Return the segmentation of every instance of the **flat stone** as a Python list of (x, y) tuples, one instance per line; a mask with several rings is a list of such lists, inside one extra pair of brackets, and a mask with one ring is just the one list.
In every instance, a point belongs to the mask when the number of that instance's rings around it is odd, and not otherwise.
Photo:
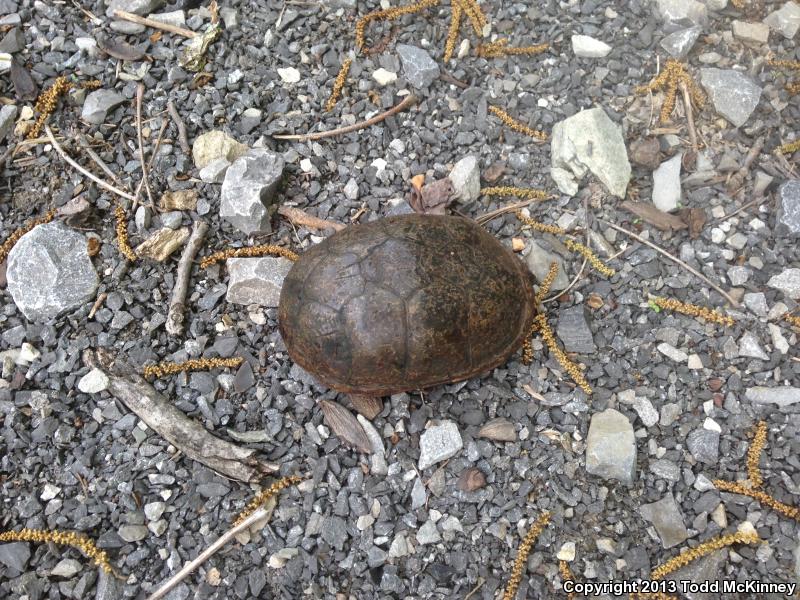
[(684, 23), (689, 22), (689, 24), (700, 25), (708, 21), (707, 9), (706, 5), (696, 0), (656, 0), (655, 4), (656, 14), (661, 19), (666, 22)]
[(602, 107), (592, 109), (584, 110), (554, 125), (552, 132), (551, 151), (551, 173), (561, 192), (570, 195), (577, 193), (579, 181), (589, 172), (593, 173), (605, 186), (610, 193), (624, 199), (631, 172), (621, 128), (610, 119)]
[(680, 544), (688, 538), (688, 532), (685, 526), (682, 514), (673, 496), (670, 494), (655, 503), (642, 505), (639, 510), (643, 518), (653, 524), (662, 542), (662, 546), (666, 549)]
[(44, 321), (80, 306), (94, 298), (99, 282), (87, 250), (87, 240), (84, 235), (59, 222), (53, 222), (37, 226), (20, 238), (9, 253), (6, 273), (7, 289), (18, 308), (29, 321)]
[(779, 233), (790, 235), (794, 237), (800, 236), (800, 180), (793, 179), (785, 182), (778, 188), (778, 214), (777, 221)]
[(0, 108), (0, 142), (2, 142), (9, 133), (13, 129), (18, 112), (17, 105), (7, 105)]
[(651, 472), (658, 477), (667, 481), (675, 482), (680, 481), (681, 477), (680, 469), (678, 465), (671, 461), (663, 459), (651, 460), (649, 467)]
[(201, 180), (205, 183), (221, 183), (224, 179), (225, 174), (231, 163), (225, 158), (216, 158), (210, 162), (204, 167), (200, 169), (198, 174)]
[(268, 233), (271, 231), (269, 206), (273, 203), (283, 175), (284, 161), (280, 155), (264, 148), (254, 148), (246, 154), (234, 161), (227, 171), (222, 185), (220, 199), (220, 216), (246, 234)]
[(63, 559), (51, 570), (50, 575), (53, 577), (60, 577), (66, 579), (72, 578), (75, 575), (82, 570), (82, 565), (78, 560), (72, 559)]
[(113, 90), (105, 89), (100, 89), (92, 91), (88, 94), (84, 102), (82, 110), (81, 119), (91, 124), (99, 125), (104, 123), (107, 117), (109, 111), (126, 101), (125, 97)]
[(676, 362), (682, 363), (687, 362), (688, 358), (687, 354), (681, 350), (680, 350), (665, 342), (663, 342), (657, 346), (657, 350), (672, 360)]
[(231, 303), (246, 305), (256, 304), (267, 307), (277, 307), (283, 282), (294, 262), (282, 257), (254, 257), (252, 258), (232, 258), (225, 261), (229, 277), (226, 300)]
[(654, 205), (660, 210), (667, 212), (677, 209), (681, 198), (681, 185), (680, 178), (682, 153), (678, 153), (670, 159), (663, 162), (658, 167), (653, 173), (653, 188), (652, 197)]
[(766, 44), (768, 41), (770, 28), (766, 24), (755, 22), (754, 23), (737, 20), (732, 21), (732, 30), (735, 37), (743, 41), (758, 44)]
[(124, 525), (119, 528), (118, 535), (125, 541), (131, 543), (140, 541), (144, 539), (148, 536), (148, 530), (146, 526), (140, 525)]
[(98, 393), (108, 388), (109, 381), (108, 376), (102, 371), (100, 369), (94, 368), (80, 379), (78, 383), (78, 389), (84, 393)]
[(428, 520), (421, 526), (417, 532), (416, 538), (418, 543), (422, 545), (437, 543), (441, 541), (441, 537), (434, 522), (430, 520)]
[(739, 346), (739, 356), (754, 358), (762, 360), (769, 360), (769, 355), (765, 353), (755, 335), (750, 332), (745, 332), (740, 339)]
[(591, 420), (587, 439), (586, 452), (586, 469), (588, 473), (608, 479), (615, 479), (627, 484), (632, 483), (635, 476), (636, 466), (636, 444), (632, 424), (623, 414), (610, 408), (602, 412), (594, 414)]
[(687, 447), (694, 458), (699, 462), (707, 464), (716, 464), (719, 457), (719, 442), (720, 436), (719, 432), (703, 428), (692, 431), (687, 437)]
[(416, 510), (424, 506), (427, 502), (427, 492), (421, 478), (417, 477), (411, 491), (411, 511)]
[(14, 542), (12, 543), (0, 544), (0, 563), (6, 566), (11, 572), (6, 573), (6, 577), (13, 577), (18, 575), (25, 571), (26, 567), (31, 555), (29, 544), (26, 542)]
[(10, 29), (0, 42), (0, 52), (4, 53), (13, 54), (25, 48), (25, 38), (20, 27), (15, 27)]
[(213, 130), (197, 137), (192, 146), (192, 154), (194, 163), (197, 169), (202, 169), (214, 160), (222, 158), (230, 163), (247, 153), (249, 149), (248, 146), (237, 141), (223, 131)]
[(586, 58), (602, 58), (607, 56), (611, 52), (612, 47), (606, 43), (586, 35), (572, 35), (571, 39), (573, 52), (576, 56)]
[(384, 68), (379, 68), (372, 73), (372, 77), (379, 85), (384, 86), (388, 85), (393, 82), (397, 80), (397, 74)]
[(800, 299), (800, 268), (788, 268), (778, 275), (771, 277), (767, 283), (768, 286), (781, 291), (787, 296), (794, 300)]
[(160, 9), (166, 4), (166, 0), (111, 0), (105, 15), (113, 18), (115, 10), (121, 10), (139, 15), (146, 15), (154, 12)]
[(170, 255), (182, 246), (190, 234), (189, 228), (185, 227), (178, 229), (174, 229), (167, 227), (163, 227), (148, 237), (145, 241), (138, 245), (135, 249), (136, 254), (142, 258), (147, 258), (158, 262), (162, 262), (167, 259)]
[(197, 190), (189, 189), (190, 190), (169, 191), (163, 194), (159, 202), (161, 209), (166, 211), (181, 210), (195, 210), (197, 205), (198, 195)]
[(686, 57), (693, 47), (702, 32), (702, 27), (698, 26), (694, 26), (676, 31), (665, 37), (660, 43), (661, 47), (669, 53), (673, 58), (680, 59)]
[(745, 397), (754, 404), (764, 405), (765, 404), (775, 404), (780, 408), (800, 403), (800, 388), (788, 386), (774, 387), (773, 388), (761, 386), (756, 386), (746, 390)]
[(781, 8), (771, 13), (762, 21), (771, 28), (777, 31), (787, 39), (792, 39), (800, 28), (800, 4), (793, 1), (788, 1)]
[(769, 323), (767, 324), (772, 340), (773, 346), (782, 354), (787, 354), (790, 348), (790, 345), (784, 336), (781, 328), (773, 323)]
[(596, 351), (596, 346), (594, 342), (591, 330), (587, 322), (585, 307), (581, 304), (559, 311), (558, 316), (558, 322), (556, 328), (556, 333), (562, 342), (566, 351), (584, 354), (589, 354)]
[(456, 163), (448, 176), (452, 184), (455, 198), (462, 203), (467, 203), (478, 199), (480, 195), (480, 171), (478, 157), (474, 155), (470, 155), (461, 159)]
[(428, 52), (415, 46), (404, 44), (397, 44), (396, 49), (402, 64), (404, 78), (414, 87), (419, 89), (423, 89), (428, 87), (438, 78), (440, 73), (438, 63), (432, 59)]
[(762, 89), (748, 77), (739, 71), (730, 69), (702, 68), (700, 72), (700, 80), (713, 104), (716, 111), (735, 126), (740, 127), (745, 124), (750, 116), (758, 105)]
[(420, 455), (418, 465), (419, 470), (423, 470), (437, 463), (456, 455), (464, 447), (461, 435), (455, 422), (451, 421), (444, 421), (425, 430), (420, 437)]
[(550, 265), (554, 262), (558, 265), (558, 269), (556, 277), (550, 288), (554, 291), (564, 290), (569, 284), (569, 279), (566, 272), (563, 259), (557, 254), (550, 252), (533, 240), (530, 240), (528, 244), (528, 252), (525, 256), (526, 263), (536, 279), (540, 283), (544, 280), (549, 271)]
[(649, 399), (638, 396), (634, 400), (633, 407), (642, 422), (646, 427), (650, 427), (659, 422), (659, 414)]

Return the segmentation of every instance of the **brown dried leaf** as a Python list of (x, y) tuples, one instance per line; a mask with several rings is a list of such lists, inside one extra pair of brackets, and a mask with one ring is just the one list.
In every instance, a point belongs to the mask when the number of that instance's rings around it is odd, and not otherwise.
[(624, 201), (620, 206), (624, 209), (638, 216), (646, 222), (663, 231), (678, 230), (684, 229), (688, 226), (679, 216), (673, 215), (660, 210), (653, 205), (645, 202)]
[(87, 252), (90, 257), (94, 257), (98, 254), (100, 250), (101, 244), (99, 239), (95, 237), (90, 237), (87, 241)]
[(26, 68), (19, 63), (15, 58), (11, 60), (10, 78), (14, 87), (17, 99), (22, 101), (35, 100), (38, 94), (38, 87)]
[(503, 418), (494, 418), (483, 426), (478, 433), (476, 437), (482, 437), (496, 441), (511, 442), (517, 440), (517, 434), (513, 423)]
[(471, 467), (463, 472), (459, 478), (457, 485), (460, 490), (469, 492), (474, 491), (483, 487), (486, 485), (486, 478), (482, 471), (475, 467)]
[(133, 61), (139, 60), (145, 56), (144, 52), (125, 42), (111, 39), (101, 36), (97, 38), (98, 46), (102, 51), (111, 56), (120, 60)]
[(699, 237), (706, 222), (706, 212), (699, 208), (683, 208), (678, 211), (678, 215), (682, 221), (688, 226), (690, 238), (695, 239)]
[(649, 137), (636, 140), (630, 144), (629, 153), (631, 161), (635, 164), (649, 168), (652, 170), (656, 169), (660, 163), (659, 159), (660, 149), (660, 144), (657, 138), (653, 137)]
[(451, 203), (454, 198), (454, 191), (452, 183), (447, 176), (422, 187), (417, 194), (413, 192), (409, 203), (414, 211), (421, 214), (436, 214), (443, 215), (447, 206)]
[(484, 180), (489, 183), (494, 183), (502, 177), (506, 170), (506, 163), (498, 161), (492, 164), (482, 175)]
[(334, 401), (323, 400), (319, 403), (323, 412), (325, 422), (336, 435), (343, 441), (357, 449), (359, 451), (368, 454), (372, 453), (372, 446), (363, 428), (350, 411)]
[(591, 293), (588, 297), (586, 302), (589, 307), (595, 310), (602, 308), (604, 304), (603, 298), (599, 295), (595, 293)]
[(373, 419), (383, 410), (383, 403), (380, 397), (356, 394), (350, 394), (350, 398), (353, 408), (367, 419), (371, 421)]
[(163, 32), (161, 31), (157, 31), (155, 32), (149, 36), (149, 39), (152, 44), (156, 44), (162, 38)]

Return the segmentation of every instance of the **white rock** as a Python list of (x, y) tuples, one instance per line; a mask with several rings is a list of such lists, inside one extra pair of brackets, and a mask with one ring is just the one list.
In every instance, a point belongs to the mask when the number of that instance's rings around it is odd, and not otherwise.
[(78, 383), (78, 389), (84, 393), (98, 393), (107, 389), (109, 382), (108, 376), (102, 371), (99, 369), (95, 368), (82, 377)]
[(68, 580), (82, 570), (82, 564), (78, 560), (65, 558), (60, 561), (49, 574), (54, 577), (60, 577)]
[(357, 418), (369, 440), (372, 448), (372, 453), (370, 458), (371, 462), (371, 474), (380, 476), (384, 476), (388, 473), (388, 469), (385, 457), (385, 448), (383, 444), (381, 436), (372, 423), (362, 415), (358, 413)]
[(649, 399), (642, 397), (636, 397), (633, 404), (634, 409), (645, 426), (650, 427), (656, 424), (659, 420), (659, 414)]
[(150, 521), (155, 521), (160, 519), (166, 509), (166, 503), (159, 501), (148, 503), (144, 504), (144, 513), (146, 518)]
[(679, 153), (670, 159), (662, 163), (653, 173), (653, 189), (652, 196), (654, 205), (660, 210), (669, 212), (677, 208), (681, 198), (681, 188), (680, 177), (682, 153)]
[(800, 403), (800, 388), (788, 386), (781, 386), (772, 388), (761, 386), (757, 386), (746, 390), (745, 397), (755, 404), (774, 404), (780, 407), (788, 406)]
[(454, 166), (449, 175), (453, 188), (455, 197), (462, 203), (467, 203), (478, 199), (480, 195), (480, 170), (477, 156), (473, 155), (469, 155), (458, 161)]
[(358, 530), (363, 531), (367, 529), (373, 525), (376, 519), (370, 514), (365, 514), (367, 515), (362, 515), (358, 517), (356, 525)]
[(285, 68), (278, 68), (277, 71), (282, 80), (286, 83), (293, 84), (299, 82), (301, 78), (300, 73), (296, 68), (292, 67), (287, 67)]
[(722, 431), (720, 425), (715, 421), (709, 417), (704, 420), (703, 428), (707, 430), (712, 431), (719, 433)]
[(437, 463), (452, 457), (462, 449), (463, 445), (461, 435), (455, 422), (451, 421), (445, 421), (431, 427), (422, 433), (419, 444), (420, 448), (420, 456), (418, 466), (419, 470), (423, 470)]
[(781, 8), (771, 13), (765, 18), (763, 22), (773, 29), (779, 32), (787, 39), (792, 39), (800, 28), (800, 4), (793, 1), (788, 1)]
[(44, 487), (40, 499), (44, 501), (48, 501), (54, 498), (61, 492), (61, 488), (58, 487), (47, 482)]
[(359, 188), (357, 183), (354, 178), (350, 178), (347, 183), (343, 188), (343, 192), (346, 198), (350, 200), (357, 200), (359, 196)]
[(577, 57), (594, 58), (601, 58), (607, 56), (613, 48), (606, 43), (586, 35), (572, 35), (571, 39), (573, 51)]
[(556, 556), (559, 560), (570, 562), (574, 561), (576, 556), (576, 546), (575, 542), (570, 541), (563, 544), (559, 550)]
[(767, 283), (768, 286), (781, 291), (789, 297), (794, 300), (800, 299), (800, 268), (788, 268), (778, 275), (772, 277)]
[(379, 85), (384, 86), (392, 83), (397, 80), (397, 74), (393, 72), (387, 70), (383, 68), (379, 68), (372, 73), (372, 77)]
[(740, 339), (739, 348), (739, 356), (754, 358), (762, 360), (768, 360), (769, 356), (762, 349), (758, 340), (754, 334), (750, 332), (745, 332)]
[(766, 44), (769, 36), (769, 26), (762, 23), (753, 23), (736, 20), (732, 22), (732, 30), (735, 37), (741, 40), (758, 44)]
[(768, 323), (768, 328), (772, 339), (773, 345), (781, 354), (786, 354), (791, 347), (783, 335), (782, 330), (780, 327), (772, 323)]
[(658, 351), (674, 361), (682, 363), (688, 361), (688, 355), (684, 352), (665, 342), (663, 342), (657, 346)]
[(418, 543), (422, 545), (438, 543), (441, 539), (441, 537), (434, 522), (430, 520), (428, 520), (421, 526), (417, 532), (416, 538)]
[(199, 178), (205, 183), (221, 183), (224, 179), (225, 174), (231, 163), (225, 157), (220, 157), (214, 159), (199, 171)]
[(689, 369), (694, 370), (698, 370), (703, 368), (703, 364), (701, 359), (700, 359), (699, 355), (695, 354), (691, 354), (688, 358), (687, 365)]

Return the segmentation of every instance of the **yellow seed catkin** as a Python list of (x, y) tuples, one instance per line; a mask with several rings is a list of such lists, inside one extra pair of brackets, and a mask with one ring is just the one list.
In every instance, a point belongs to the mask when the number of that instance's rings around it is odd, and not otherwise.
[(592, 267), (600, 273), (607, 277), (611, 277), (615, 274), (615, 270), (613, 268), (609, 267), (599, 259), (591, 249), (582, 244), (571, 239), (568, 238), (563, 241), (564, 245), (569, 249), (580, 254), (586, 258)]
[(634, 90), (638, 93), (662, 90), (666, 93), (660, 115), (660, 119), (662, 123), (668, 120), (674, 108), (680, 83), (686, 84), (691, 100), (696, 106), (701, 107), (705, 104), (706, 95), (692, 79), (682, 63), (674, 59), (668, 59), (661, 73), (655, 77), (647, 84), (639, 86)]
[(717, 311), (704, 307), (682, 302), (673, 298), (653, 297), (650, 302), (661, 308), (670, 310), (705, 320), (705, 321), (712, 322), (731, 327), (735, 324), (735, 320), (730, 316), (721, 314)]
[(115, 210), (116, 224), (116, 230), (118, 246), (121, 253), (124, 257), (131, 261), (135, 261), (137, 257), (135, 253), (129, 244), (127, 226), (127, 217), (124, 210), (121, 206), (117, 206)]
[(273, 245), (259, 245), (257, 246), (238, 248), (232, 248), (214, 253), (202, 259), (200, 263), (201, 268), (207, 268), (216, 263), (229, 258), (246, 257), (255, 257), (271, 255), (281, 256), (295, 262), (299, 257), (297, 254), (285, 248)]
[(776, 151), (782, 154), (792, 154), (800, 149), (800, 139), (795, 140), (795, 141), (784, 144), (776, 149)]
[(56, 211), (52, 210), (47, 212), (44, 216), (30, 220), (14, 231), (8, 237), (0, 246), (0, 264), (4, 262), (12, 248), (21, 237), (38, 225), (50, 222), (55, 217)]
[(544, 299), (549, 293), (552, 285), (558, 273), (558, 263), (552, 262), (547, 273), (534, 297), (534, 302), (538, 307)]
[(493, 58), (511, 55), (535, 55), (547, 51), (550, 47), (549, 43), (520, 47), (516, 47), (508, 46), (508, 39), (502, 38), (494, 42), (479, 45), (477, 49), (477, 55), (486, 58)]
[(11, 542), (16, 541), (46, 543), (51, 543), (70, 546), (80, 550), (98, 566), (106, 572), (113, 572), (106, 551), (99, 550), (93, 541), (84, 535), (73, 532), (53, 531), (30, 529), (25, 528), (20, 531), (7, 531), (0, 533), (0, 542)]
[(796, 327), (800, 328), (800, 316), (785, 314), (783, 318), (789, 323), (795, 327)]
[(163, 362), (155, 365), (149, 365), (144, 367), (142, 373), (145, 378), (159, 378), (182, 372), (200, 370), (205, 370), (222, 367), (229, 368), (237, 368), (243, 361), (243, 357), (223, 358), (209, 358), (193, 359), (180, 363)]
[[(574, 576), (571, 571), (568, 563), (563, 560), (559, 560), (559, 572), (561, 576), (562, 580), (562, 584), (567, 581), (575, 582)], [(575, 592), (567, 592), (567, 600), (574, 600), (575, 596)]]
[[(55, 110), (57, 108), (60, 97), (67, 93), (75, 85), (64, 76), (59, 76), (50, 87), (41, 92), (33, 108), (40, 114), (34, 124), (28, 132), (26, 138), (31, 139), (39, 136), (46, 121)], [(100, 82), (96, 80), (91, 80), (80, 85), (82, 88), (90, 90), (96, 89), (100, 86)]]
[(526, 564), (528, 555), (539, 536), (550, 521), (551, 515), (549, 512), (544, 512), (533, 524), (522, 541), (518, 549), (516, 558), (512, 569), (512, 573), (503, 596), (503, 600), (513, 600), (522, 578), (523, 570)]
[(352, 63), (352, 59), (347, 57), (343, 62), (334, 83), (331, 94), (324, 109), (329, 112), (334, 108), (338, 101), (348, 73)]
[(552, 197), (546, 192), (541, 190), (530, 188), (523, 188), (511, 186), (498, 186), (483, 188), (480, 191), (481, 195), (492, 196), (515, 196), (527, 199), (533, 199), (544, 200)]
[(511, 129), (519, 133), (544, 141), (548, 139), (548, 135), (546, 133), (533, 129), (511, 117), (508, 113), (499, 107), (495, 106), (489, 106), (489, 111), (496, 115), (503, 123)]
[(515, 214), (520, 221), (524, 224), (539, 232), (555, 234), (556, 235), (561, 235), (566, 233), (566, 231), (560, 227), (554, 225), (550, 225), (542, 223), (524, 215), (521, 211), (517, 211)]
[(757, 534), (752, 532), (736, 532), (738, 533), (723, 535), (712, 539), (702, 543), (694, 548), (688, 549), (665, 563), (655, 568), (651, 573), (651, 578), (655, 580), (661, 580), (667, 575), (681, 568), (702, 557), (712, 553), (722, 548), (741, 543), (750, 544), (756, 544), (761, 541)]
[(713, 484), (720, 490), (747, 496), (757, 500), (763, 504), (784, 515), (795, 520), (800, 521), (800, 508), (788, 505), (777, 500), (764, 491), (752, 489), (741, 482), (733, 482), (722, 480), (713, 480)]
[(551, 352), (562, 367), (570, 376), (575, 383), (589, 396), (593, 392), (591, 387), (584, 377), (579, 367), (571, 361), (564, 351), (558, 345), (553, 332), (548, 323), (544, 314), (540, 313), (535, 318), (538, 328), (543, 340)]
[(458, 36), (463, 13), (463, 9), (461, 3), (457, 0), (453, 0), (451, 6), (452, 12), (451, 21), (449, 27), (445, 45), (444, 61), (448, 62), (453, 54)]
[(766, 421), (760, 421), (756, 426), (752, 442), (748, 450), (746, 462), (750, 485), (754, 489), (760, 488), (763, 484), (763, 479), (759, 465), (760, 457), (766, 443), (768, 429)]
[(469, 19), (477, 36), (482, 36), (487, 20), (482, 10), (475, 0), (455, 0), (459, 3)]
[(255, 496), (237, 516), (233, 523), (234, 526), (238, 525), (251, 515), (254, 511), (265, 503), (273, 496), (277, 494), (282, 490), (288, 487), (296, 484), (303, 480), (301, 476), (287, 476), (273, 483), (271, 486), (255, 495)]
[(365, 46), (365, 33), (366, 25), (373, 21), (382, 20), (394, 20), (402, 16), (416, 13), (439, 4), (439, 0), (422, 0), (419, 2), (404, 6), (375, 11), (366, 15), (358, 20), (355, 27), (356, 46), (359, 50), (363, 50)]

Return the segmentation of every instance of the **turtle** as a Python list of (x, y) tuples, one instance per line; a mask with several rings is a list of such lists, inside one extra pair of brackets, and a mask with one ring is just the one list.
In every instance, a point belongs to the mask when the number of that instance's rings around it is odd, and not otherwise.
[(279, 330), (291, 359), (329, 388), (356, 397), (381, 397), (470, 379), (505, 363), (530, 337), (537, 313), (533, 274), (517, 256), (474, 221), (463, 216), (406, 214), (345, 227), (301, 255), (286, 275), (279, 298), (278, 315)]

